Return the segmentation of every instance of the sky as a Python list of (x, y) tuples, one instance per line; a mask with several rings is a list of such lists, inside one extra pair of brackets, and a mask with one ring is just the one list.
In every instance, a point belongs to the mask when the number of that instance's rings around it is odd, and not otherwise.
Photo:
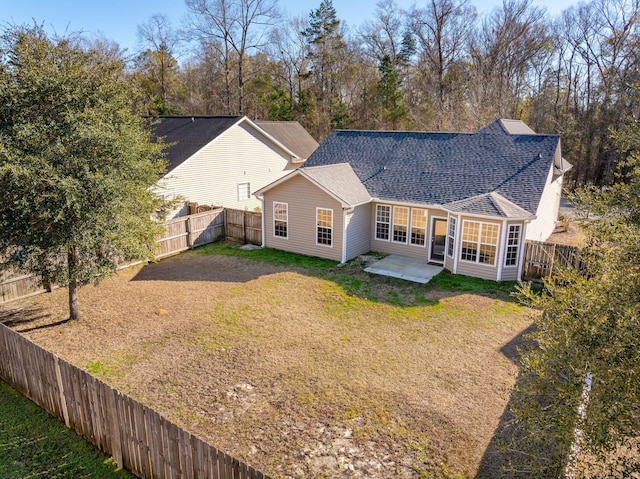
[[(89, 38), (103, 37), (115, 41), (130, 53), (138, 51), (137, 27), (147, 21), (153, 15), (159, 13), (167, 15), (172, 21), (174, 27), (179, 27), (186, 13), (186, 8), (183, 0), (0, 0), (0, 27), (10, 24), (32, 24), (33, 20), (44, 25), (46, 29), (62, 35), (66, 32), (81, 32)], [(332, 0), (340, 20), (344, 21), (352, 28), (359, 26), (366, 20), (373, 20), (377, 0)], [(280, 7), (290, 16), (308, 16), (311, 11), (317, 9), (322, 0), (279, 0)], [(550, 14), (555, 15), (578, 1), (575, 0), (534, 0), (534, 5), (546, 8)], [(488, 13), (494, 8), (502, 4), (502, 0), (471, 0), (480, 15)], [(409, 0), (395, 0), (398, 7), (407, 9), (415, 3), (419, 8), (424, 1)]]

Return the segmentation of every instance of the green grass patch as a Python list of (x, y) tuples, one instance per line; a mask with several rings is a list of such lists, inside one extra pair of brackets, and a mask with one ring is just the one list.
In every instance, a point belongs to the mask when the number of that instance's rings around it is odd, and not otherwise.
[(516, 291), (517, 282), (513, 281), (504, 281), (500, 282), (461, 275), (451, 274), (445, 270), (437, 275), (430, 281), (429, 285), (448, 291), (475, 293), (481, 294), (486, 293), (495, 294), (501, 296), (507, 296)]
[(14, 390), (5, 383), (0, 380), (0, 477), (4, 479), (34, 478), (38, 477), (63, 479), (102, 478), (135, 478), (131, 474), (118, 468), (114, 462), (56, 419)]
[(316, 269), (325, 270), (337, 266), (338, 262), (326, 259), (298, 254), (267, 248), (263, 248), (252, 250), (242, 250), (236, 244), (229, 242), (213, 242), (195, 249), (196, 253), (208, 255), (219, 255), (234, 256), (277, 265), (287, 265), (294, 266), (306, 269)]

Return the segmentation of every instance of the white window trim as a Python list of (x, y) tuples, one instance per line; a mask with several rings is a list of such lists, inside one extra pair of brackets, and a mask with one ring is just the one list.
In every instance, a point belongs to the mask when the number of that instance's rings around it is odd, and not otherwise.
[[(462, 221), (462, 228), (460, 232), (460, 244), (462, 245), (464, 241), (464, 237), (465, 224), (470, 222), (479, 223), (480, 227), (478, 231), (478, 236), (475, 242), (477, 247), (476, 252), (476, 258), (474, 261), (468, 260), (462, 258), (462, 248), (460, 252), (460, 261), (465, 263), (476, 264), (481, 266), (494, 267), (498, 264), (500, 252), (499, 244), (500, 240), (500, 235), (501, 233), (499, 224), (471, 219), (466, 219)], [(480, 262), (480, 245), (491, 245), (490, 243), (481, 243), (482, 232), (484, 225), (489, 225), (498, 227), (495, 246), (496, 250), (493, 263), (488, 263)]]
[[(430, 242), (428, 237), (429, 227), (429, 210), (424, 208), (410, 208), (409, 217), (409, 226), (407, 239), (410, 246), (421, 248), (427, 248), (428, 243)], [(424, 233), (424, 245), (416, 244), (411, 242), (412, 231), (413, 227), (413, 211), (420, 211), (424, 213), (425, 222)]]
[[(316, 245), (324, 247), (333, 248), (334, 240), (334, 211), (330, 208), (316, 207), (316, 225), (315, 229)], [(331, 224), (330, 228), (331, 232), (331, 244), (324, 244), (318, 242), (318, 214), (319, 210), (330, 211), (331, 213)]]
[[(374, 228), (374, 240), (379, 241), (390, 242), (392, 237), (392, 216), (393, 208), (391, 205), (383, 204), (377, 204), (374, 214), (375, 215)], [(378, 220), (378, 207), (385, 207), (389, 208), (389, 223), (379, 222)], [(377, 225), (380, 224), (386, 224), (389, 226), (388, 239), (378, 238), (377, 234), (378, 230)]]
[[(392, 207), (392, 215), (390, 219), (391, 221), (390, 238), (393, 243), (398, 244), (405, 244), (403, 245), (409, 244), (409, 240), (411, 217), (411, 208), (406, 206), (397, 205)], [(402, 208), (407, 210), (406, 238), (405, 241), (397, 241), (394, 239), (395, 225), (396, 227), (395, 218), (395, 214), (396, 208)], [(406, 226), (404, 225), (397, 225), (400, 226)]]
[[(250, 182), (238, 182), (237, 185), (237, 198), (239, 202), (246, 201), (250, 200), (251, 198)], [(243, 186), (246, 185), (246, 189), (247, 197), (245, 198), (241, 198), (240, 196), (241, 190), (241, 186)]]
[[(279, 239), (288, 239), (288, 234), (289, 230), (288, 225), (288, 203), (277, 201), (273, 201), (272, 219), (273, 233), (273, 237)], [(287, 230), (286, 228), (287, 235), (285, 236), (276, 235), (276, 215), (275, 213), (276, 209), (276, 205), (286, 205), (286, 218), (284, 221), (286, 222)], [(278, 220), (281, 221), (283, 220)]]
[[(456, 258), (456, 248), (457, 226), (457, 222), (458, 218), (453, 216), (449, 216), (447, 224), (447, 240), (446, 244), (447, 256), (449, 258)], [(450, 235), (450, 229), (453, 224), (453, 228), (454, 226), (453, 236)], [(450, 248), (452, 250), (450, 255), (449, 252)]]
[[(505, 232), (506, 230), (504, 245), (504, 262), (503, 266), (506, 268), (515, 268), (519, 266), (520, 262), (520, 256), (522, 253), (522, 237), (523, 225), (515, 223), (510, 223), (506, 225)], [(515, 264), (507, 265), (509, 243), (509, 231), (512, 226), (519, 228), (519, 235), (517, 244), (516, 255), (516, 259)]]

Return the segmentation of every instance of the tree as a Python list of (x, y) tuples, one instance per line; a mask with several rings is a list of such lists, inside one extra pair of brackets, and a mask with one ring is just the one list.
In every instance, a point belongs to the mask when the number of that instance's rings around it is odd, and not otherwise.
[[(539, 459), (532, 468), (541, 478), (561, 475), (576, 437), (575, 429), (581, 430), (583, 448), (581, 474), (599, 477), (630, 477), (640, 469), (640, 460), (632, 454), (624, 454), (623, 446), (633, 447), (640, 435), (640, 347), (640, 238), (640, 126), (632, 123), (614, 135), (614, 141), (626, 159), (618, 171), (618, 183), (606, 189), (587, 188), (576, 192), (576, 203), (584, 218), (591, 217), (583, 223), (588, 232), (589, 244), (582, 255), (587, 270), (569, 269), (558, 276), (545, 280), (545, 291), (536, 295), (530, 288), (523, 288), (522, 296), (532, 305), (545, 311), (536, 322), (536, 330), (529, 336), (533, 343), (522, 355), (523, 371), (513, 409), (529, 439), (539, 446), (529, 450), (550, 452), (550, 456)], [(593, 384), (588, 400), (584, 401), (582, 392), (585, 376), (593, 374)], [(581, 403), (586, 406), (584, 419), (577, 413)]]
[(377, 85), (378, 94), (381, 100), (383, 111), (383, 116), (385, 120), (391, 123), (393, 129), (395, 129), (399, 121), (403, 119), (406, 115), (401, 88), (401, 81), (398, 73), (392, 62), (391, 58), (386, 54), (380, 63), (379, 70), (381, 77)]
[(151, 17), (147, 23), (138, 26), (138, 38), (145, 47), (136, 59), (137, 73), (141, 86), (147, 95), (148, 113), (152, 115), (164, 115), (177, 113), (172, 101), (181, 85), (178, 79), (178, 63), (175, 58), (175, 51), (180, 41), (178, 34), (172, 29), (170, 20), (164, 15), (156, 14)]
[(44, 283), (52, 282), (68, 285), (70, 318), (79, 319), (78, 287), (92, 281), (98, 281), (114, 271), (119, 261), (137, 258), (152, 258), (155, 253), (155, 240), (163, 226), (151, 219), (162, 202), (148, 191), (166, 169), (161, 156), (162, 144), (152, 142), (144, 120), (132, 112), (133, 91), (124, 80), (122, 62), (110, 60), (98, 52), (82, 49), (73, 38), (50, 38), (37, 27), (12, 27), (3, 33), (0, 69), (0, 245), (0, 251), (19, 251), (20, 267), (40, 275)]
[(313, 86), (312, 94), (317, 101), (320, 118), (319, 130), (317, 136), (322, 137), (328, 133), (337, 118), (341, 124), (346, 117), (344, 111), (347, 106), (342, 99), (340, 88), (340, 81), (345, 73), (342, 68), (347, 50), (347, 45), (340, 27), (341, 23), (331, 0), (323, 0), (318, 8), (310, 13), (308, 26), (302, 33), (306, 39), (309, 47), (310, 75)]
[(420, 59), (422, 67), (420, 82), (424, 84), (429, 100), (435, 104), (435, 120), (437, 129), (451, 128), (451, 117), (449, 111), (458, 107), (449, 103), (451, 89), (449, 85), (452, 81), (451, 75), (458, 76), (459, 64), (468, 56), (467, 45), (476, 16), (476, 9), (469, 4), (467, 0), (431, 0), (424, 9), (413, 9), (410, 15), (411, 28), (417, 40)]
[[(273, 26), (280, 15), (277, 5), (277, 0), (186, 0), (187, 7), (191, 13), (190, 27), (193, 35), (202, 42), (206, 42), (208, 46), (216, 49), (223, 62), (225, 73), (225, 83), (227, 114), (245, 114), (244, 100), (246, 79), (245, 65), (246, 57), (254, 51), (259, 51), (265, 47), (269, 40), (268, 29)], [(234, 74), (235, 78), (237, 106), (232, 106)]]

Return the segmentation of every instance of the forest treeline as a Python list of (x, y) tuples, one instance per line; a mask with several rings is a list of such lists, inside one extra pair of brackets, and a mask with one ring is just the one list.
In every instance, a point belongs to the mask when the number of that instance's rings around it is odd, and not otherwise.
[(554, 18), (528, 0), (505, 0), (502, 6), (482, 15), (466, 0), (424, 0), (409, 10), (400, 9), (392, 0), (380, 1), (363, 24), (350, 28), (342, 21), (331, 0), (324, 0), (306, 17), (288, 18), (275, 0), (185, 0), (189, 16), (176, 22), (159, 13), (137, 28), (142, 47), (130, 63), (129, 72), (145, 95), (138, 107), (143, 114), (226, 115), (244, 114), (254, 119), (297, 120), (320, 142), (333, 128), (450, 131), (474, 131), (497, 118), (522, 119), (537, 132), (560, 134), (564, 156), (575, 165), (567, 181), (570, 187), (592, 183), (603, 186), (615, 181), (615, 169), (625, 157), (610, 142), (612, 130), (636, 121), (639, 112), (638, 91), (640, 60), (640, 0), (594, 0), (572, 6)]

